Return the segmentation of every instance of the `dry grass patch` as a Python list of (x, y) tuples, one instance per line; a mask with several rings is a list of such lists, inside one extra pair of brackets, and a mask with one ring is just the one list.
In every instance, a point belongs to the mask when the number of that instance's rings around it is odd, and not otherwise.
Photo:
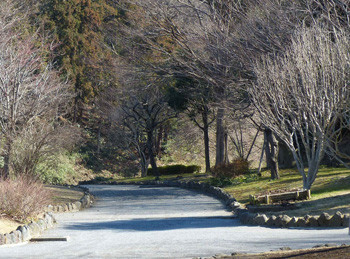
[(46, 186), (46, 190), (47, 189), (51, 192), (52, 196), (51, 201), (52, 199), (52, 205), (56, 205), (70, 203), (77, 201), (78, 201), (83, 197), (84, 193), (80, 188), (73, 187), (55, 186)]

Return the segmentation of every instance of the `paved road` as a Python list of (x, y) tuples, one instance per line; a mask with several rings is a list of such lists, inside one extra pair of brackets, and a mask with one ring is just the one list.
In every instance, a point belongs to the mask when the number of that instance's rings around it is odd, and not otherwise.
[(350, 244), (350, 240), (347, 229), (315, 230), (279, 229), (260, 227), (243, 226), (236, 220), (231, 218), (230, 214), (219, 201), (211, 197), (187, 190), (175, 188), (144, 186), (88, 186), (93, 194), (99, 198), (92, 208), (81, 212), (62, 214), (55, 216), (59, 222), (57, 227), (45, 232), (44, 237), (70, 236), (70, 240), (66, 242), (33, 243), (8, 247), (0, 247), (0, 258), (182, 258), (207, 257), (220, 253), (229, 254), (233, 252), (261, 252), (288, 246), (294, 249), (299, 248), (307, 248), (324, 243)]

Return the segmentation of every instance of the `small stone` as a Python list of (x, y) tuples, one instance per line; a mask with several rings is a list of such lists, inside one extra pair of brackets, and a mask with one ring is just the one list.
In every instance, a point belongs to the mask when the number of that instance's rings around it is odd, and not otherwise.
[(323, 246), (327, 247), (337, 247), (337, 244), (333, 243), (328, 243)]
[(288, 251), (292, 249), (289, 247), (282, 247), (278, 250), (284, 251)]

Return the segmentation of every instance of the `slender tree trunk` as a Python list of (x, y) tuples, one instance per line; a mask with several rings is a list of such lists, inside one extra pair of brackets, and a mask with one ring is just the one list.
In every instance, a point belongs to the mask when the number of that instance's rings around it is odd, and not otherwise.
[(263, 175), (261, 174), (261, 170), (263, 159), (263, 158), (265, 151), (266, 142), (265, 133), (264, 135), (264, 140), (261, 152), (261, 154), (259, 162), (258, 172), (258, 176), (259, 176)]
[(271, 172), (271, 179), (279, 179), (278, 156), (278, 142), (276, 138), (270, 129), (265, 129), (264, 133), (265, 135), (266, 142), (265, 149), (267, 165)]
[(98, 127), (97, 140), (97, 155), (99, 155), (101, 150), (101, 122), (100, 122)]
[(224, 114), (225, 110), (223, 108), (219, 108), (217, 114), (217, 118), (216, 137), (216, 161), (215, 165), (218, 166), (224, 163), (225, 155), (225, 129), (223, 123)]
[(210, 157), (209, 140), (209, 129), (208, 116), (208, 112), (206, 111), (205, 110), (202, 114), (203, 126), (204, 142), (205, 150), (205, 166), (206, 164), (205, 172), (208, 173), (211, 171), (210, 166)]

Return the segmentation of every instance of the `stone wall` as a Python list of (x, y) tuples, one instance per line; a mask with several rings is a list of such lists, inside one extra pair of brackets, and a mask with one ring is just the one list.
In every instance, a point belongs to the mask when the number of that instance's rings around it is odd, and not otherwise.
[(54, 205), (56, 206), (48, 205), (44, 210), (45, 212), (42, 218), (27, 225), (18, 227), (17, 230), (11, 232), (6, 234), (0, 234), (0, 245), (16, 244), (29, 241), (32, 238), (40, 236), (44, 230), (48, 229), (53, 227), (56, 221), (51, 212), (71, 212), (78, 211), (90, 207), (93, 202), (93, 196), (89, 192), (88, 188), (79, 187), (84, 190), (84, 195), (79, 201), (62, 205)]

